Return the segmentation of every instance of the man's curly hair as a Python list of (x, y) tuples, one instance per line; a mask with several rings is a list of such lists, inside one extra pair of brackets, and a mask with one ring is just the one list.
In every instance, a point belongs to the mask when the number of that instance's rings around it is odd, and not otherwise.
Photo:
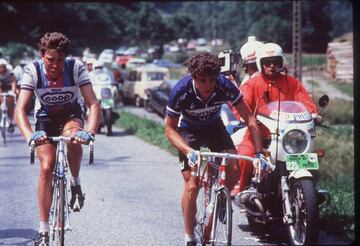
[(189, 63), (188, 68), (189, 71), (192, 77), (197, 76), (195, 75), (208, 76), (218, 76), (221, 70), (221, 64), (220, 59), (216, 56), (210, 53), (206, 52), (202, 52), (197, 54), (192, 57)]
[(38, 43), (38, 46), (40, 53), (44, 54), (47, 49), (54, 49), (61, 52), (65, 54), (67, 54), (70, 45), (70, 41), (64, 34), (57, 32), (47, 32), (40, 40)]

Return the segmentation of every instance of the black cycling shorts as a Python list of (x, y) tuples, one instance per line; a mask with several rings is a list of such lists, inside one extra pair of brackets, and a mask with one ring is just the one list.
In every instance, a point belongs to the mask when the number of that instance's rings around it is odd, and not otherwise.
[[(179, 128), (178, 131), (188, 145), (195, 150), (200, 150), (200, 147), (205, 147), (209, 148), (213, 152), (221, 152), (228, 149), (235, 149), (234, 144), (224, 125), (222, 121), (218, 121), (209, 126), (198, 129), (191, 129)], [(190, 170), (187, 157), (179, 150), (179, 163), (182, 171), (186, 170)]]
[(64, 126), (69, 120), (74, 119), (79, 119), (84, 123), (81, 110), (80, 107), (79, 108), (73, 111), (66, 114), (60, 114), (52, 116), (40, 116), (36, 115), (35, 131), (37, 131), (42, 130), (46, 132), (47, 136), (58, 136), (62, 134), (63, 130), (67, 130), (62, 128), (64, 127)]

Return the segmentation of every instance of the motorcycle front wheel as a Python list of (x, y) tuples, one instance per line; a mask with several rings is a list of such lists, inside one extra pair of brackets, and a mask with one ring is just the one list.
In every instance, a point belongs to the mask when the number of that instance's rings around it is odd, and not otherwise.
[(106, 136), (111, 136), (112, 134), (112, 110), (110, 109), (105, 109), (104, 112), (104, 124), (106, 127)]
[(289, 237), (291, 245), (313, 245), (317, 244), (318, 234), (319, 233), (318, 226), (319, 217), (317, 204), (316, 193), (314, 185), (312, 181), (308, 179), (299, 179), (293, 180), (290, 184), (290, 193), (289, 191), (291, 207), (293, 215), (294, 223), (288, 226)]

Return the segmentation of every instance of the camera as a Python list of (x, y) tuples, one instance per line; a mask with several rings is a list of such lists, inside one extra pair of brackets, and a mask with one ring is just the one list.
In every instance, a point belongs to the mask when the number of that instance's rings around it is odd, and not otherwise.
[(240, 60), (240, 52), (236, 52), (231, 50), (224, 50), (219, 53), (218, 58), (220, 59), (221, 65), (221, 73), (223, 73), (227, 75), (232, 74), (234, 74), (236, 71), (236, 67), (238, 64)]

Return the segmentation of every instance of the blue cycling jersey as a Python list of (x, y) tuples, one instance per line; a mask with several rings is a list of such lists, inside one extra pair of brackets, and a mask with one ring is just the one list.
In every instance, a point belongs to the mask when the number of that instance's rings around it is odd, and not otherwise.
[(238, 87), (223, 75), (221, 73), (217, 79), (217, 83), (214, 91), (207, 103), (204, 103), (197, 93), (195, 87), (194, 81), (189, 74), (177, 82), (171, 92), (168, 104), (166, 109), (167, 115), (180, 118), (178, 127), (183, 128), (200, 128), (211, 124), (221, 120), (220, 113), (221, 105), (230, 101), (235, 107), (242, 99), (242, 95)]

